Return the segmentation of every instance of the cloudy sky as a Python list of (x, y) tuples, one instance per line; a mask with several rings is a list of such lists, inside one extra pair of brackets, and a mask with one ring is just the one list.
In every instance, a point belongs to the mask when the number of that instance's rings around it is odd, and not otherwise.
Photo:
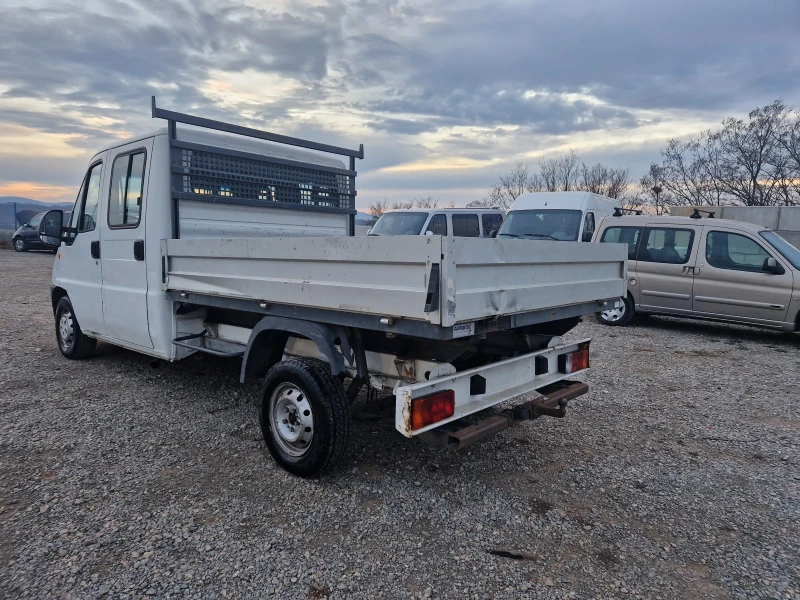
[(151, 94), (165, 107), (349, 147), (365, 144), (366, 158), (358, 163), (359, 208), (386, 197), (393, 201), (431, 195), (458, 205), (483, 196), (497, 176), (519, 161), (532, 163), (574, 148), (584, 159), (629, 167), (638, 178), (670, 137), (685, 137), (779, 98), (794, 106), (800, 105), (800, 0), (530, 0), (526, 1), (358, 0), (351, 1), (249, 0), (234, 3), (227, 0), (3, 0), (0, 6), (0, 194), (72, 201), (89, 155), (110, 141), (157, 128), (149, 114)]

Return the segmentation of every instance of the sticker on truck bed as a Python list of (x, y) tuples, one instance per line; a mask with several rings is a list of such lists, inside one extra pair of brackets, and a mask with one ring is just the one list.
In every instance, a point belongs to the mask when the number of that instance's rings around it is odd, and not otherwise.
[(475, 334), (475, 322), (470, 322), (472, 323), (458, 324), (454, 325), (452, 329), (452, 338), (458, 338), (471, 336)]

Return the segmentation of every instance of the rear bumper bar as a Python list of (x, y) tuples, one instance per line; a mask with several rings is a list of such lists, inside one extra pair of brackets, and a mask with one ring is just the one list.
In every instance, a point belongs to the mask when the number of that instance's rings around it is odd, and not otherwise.
[[(395, 388), (395, 428), (406, 437), (412, 437), (436, 429), (461, 418), (530, 392), (544, 389), (580, 372), (564, 373), (559, 370), (559, 356), (589, 347), (590, 339), (577, 342), (556, 346), (432, 380)], [(414, 399), (445, 390), (452, 390), (455, 394), (455, 406), (453, 416), (428, 426), (417, 429), (412, 429), (411, 406)], [(556, 417), (563, 406), (539, 403), (536, 408), (537, 415), (550, 414)]]
[(418, 435), (421, 440), (435, 445), (459, 449), (466, 447), (491, 436), (521, 421), (530, 420), (545, 416), (560, 418), (566, 416), (566, 407), (569, 401), (588, 392), (589, 385), (581, 382), (563, 381), (540, 391), (545, 395), (510, 409), (504, 410), (475, 424), (466, 424), (459, 421), (455, 421), (436, 429)]

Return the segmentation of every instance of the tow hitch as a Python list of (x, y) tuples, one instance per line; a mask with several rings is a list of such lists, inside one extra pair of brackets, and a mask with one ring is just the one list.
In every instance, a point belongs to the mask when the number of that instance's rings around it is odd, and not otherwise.
[(584, 382), (561, 381), (536, 391), (543, 396), (509, 409), (506, 409), (477, 423), (469, 423), (462, 418), (416, 436), (430, 444), (458, 449), (466, 447), (508, 428), (520, 421), (531, 420), (544, 416), (563, 418), (566, 414), (566, 408), (569, 401), (588, 392), (589, 386)]

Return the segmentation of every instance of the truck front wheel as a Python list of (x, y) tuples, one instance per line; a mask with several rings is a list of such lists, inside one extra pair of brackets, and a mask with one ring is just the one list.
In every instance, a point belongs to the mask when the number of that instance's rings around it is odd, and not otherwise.
[(75, 316), (70, 300), (65, 296), (56, 304), (55, 317), (56, 336), (59, 348), (64, 356), (71, 359), (80, 359), (89, 357), (93, 354), (96, 346), (96, 340), (88, 337), (82, 332)]
[(342, 457), (348, 442), (350, 419), (349, 405), (343, 385), (331, 372), (328, 364), (318, 360), (303, 358), (292, 358), (278, 363), (269, 370), (262, 391), (260, 423), (266, 445), (274, 459), (288, 472), (303, 477), (312, 477), (332, 468)]

